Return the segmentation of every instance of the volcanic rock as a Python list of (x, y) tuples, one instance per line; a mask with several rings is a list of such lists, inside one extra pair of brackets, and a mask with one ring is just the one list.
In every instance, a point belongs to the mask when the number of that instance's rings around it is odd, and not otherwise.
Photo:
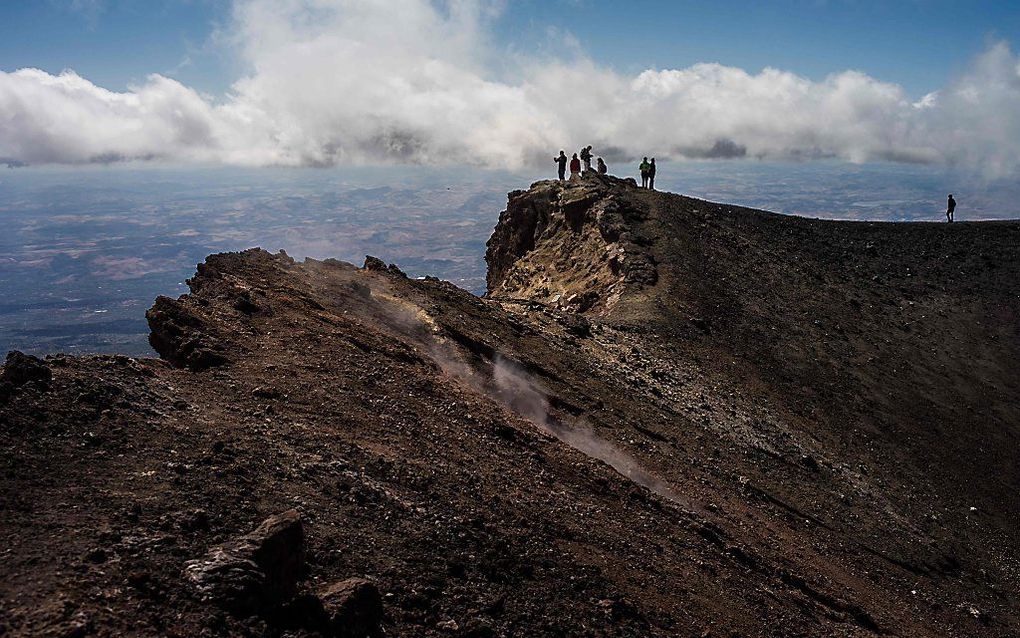
[(304, 534), (301, 520), (297, 510), (291, 510), (269, 517), (253, 531), (211, 551), (205, 558), (187, 562), (183, 572), (204, 598), (230, 608), (240, 610), (255, 610), (261, 605), (284, 601), (296, 592), (298, 580), (304, 568)]
[[(488, 292), (482, 299), (440, 280), (407, 278), (379, 260), (360, 268), (334, 260), (302, 261), (256, 249), (208, 256), (179, 299), (158, 298), (148, 316), (158, 359), (93, 356), (35, 359), (14, 355), (2, 373), (8, 398), (0, 402), (0, 564), (0, 634), (44, 636), (81, 617), (83, 630), (110, 635), (324, 636), (352, 629), (391, 636), (598, 636), (605, 638), (696, 636), (941, 636), (1011, 638), (1020, 634), (1016, 515), (1020, 508), (1020, 297), (1020, 223), (899, 224), (802, 219), (637, 188), (633, 181), (587, 175), (571, 182), (545, 181), (511, 194), (487, 247)], [(286, 512), (245, 534), (269, 512)]]
[(48, 366), (39, 358), (16, 351), (11, 351), (7, 355), (4, 365), (0, 374), (0, 384), (7, 384), (13, 387), (18, 387), (33, 382), (45, 386), (52, 380), (52, 373)]
[(367, 579), (352, 578), (332, 584), (321, 591), (319, 597), (328, 616), (331, 631), (340, 638), (368, 638), (378, 635), (383, 617), (383, 605), (381, 596), (375, 584)]
[(164, 359), (178, 366), (200, 371), (226, 363), (227, 359), (221, 348), (212, 337), (203, 331), (205, 325), (201, 317), (189, 311), (188, 307), (177, 301), (162, 296), (157, 298), (155, 305), (145, 314), (151, 330), (149, 340), (151, 346)]

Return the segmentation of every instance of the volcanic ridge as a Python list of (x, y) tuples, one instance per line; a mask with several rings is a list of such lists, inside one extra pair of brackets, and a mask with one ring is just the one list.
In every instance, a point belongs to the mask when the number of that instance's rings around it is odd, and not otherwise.
[(370, 256), (360, 268), (337, 260), (296, 260), (259, 249), (209, 256), (179, 299), (159, 297), (147, 314), (157, 358), (10, 354), (0, 376), (0, 636), (584, 636), (813, 636), (1020, 636), (1020, 222), (938, 224), (838, 222), (784, 216), (637, 188), (633, 181), (592, 175), (570, 182), (543, 181), (511, 194), (486, 249), (488, 293), (482, 299), (436, 278), (414, 279)]

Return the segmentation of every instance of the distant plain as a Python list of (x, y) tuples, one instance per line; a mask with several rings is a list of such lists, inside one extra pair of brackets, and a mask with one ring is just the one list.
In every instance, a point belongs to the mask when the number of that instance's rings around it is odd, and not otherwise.
[[(259, 246), (272, 251), (282, 249), (295, 258), (337, 258), (359, 264), (367, 253), (398, 264), (411, 276), (435, 275), (476, 293), (484, 292), (484, 245), (510, 190), (525, 188), (533, 181), (548, 178), (553, 171), (520, 173), (416, 167), (336, 169), (138, 168), (92, 168), (84, 169), (10, 169), (0, 173), (0, 353), (13, 349), (39, 354), (59, 352), (150, 355), (144, 313), (158, 294), (176, 296), (187, 292), (185, 281), (207, 254)], [(837, 219), (944, 222), (945, 194), (953, 192), (959, 202), (958, 220), (1020, 218), (1020, 184), (987, 181), (950, 170), (921, 165), (821, 163), (799, 164), (742, 161), (660, 164), (657, 188), (703, 198), (791, 214)], [(611, 166), (610, 173), (628, 175), (634, 170)]]

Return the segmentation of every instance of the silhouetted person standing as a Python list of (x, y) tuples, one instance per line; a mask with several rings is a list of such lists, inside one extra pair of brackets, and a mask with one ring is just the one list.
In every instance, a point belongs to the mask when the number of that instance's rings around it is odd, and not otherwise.
[(652, 158), (650, 161), (648, 173), (649, 178), (648, 181), (648, 188), (654, 190), (654, 184), (656, 172), (656, 167), (655, 158)]
[(580, 176), (581, 168), (581, 163), (578, 157), (577, 153), (574, 153), (570, 162), (570, 173), (571, 179), (573, 179)]
[(558, 177), (561, 181), (565, 179), (565, 173), (568, 160), (563, 150), (561, 150), (559, 156), (554, 158), (554, 162), (556, 162), (558, 166)]
[(582, 148), (580, 152), (580, 159), (582, 160), (584, 167), (584, 171), (588, 172), (592, 170), (591, 166), (591, 162), (593, 155), (591, 151), (593, 146), (589, 146)]
[(598, 174), (602, 175), (606, 175), (608, 171), (607, 166), (602, 157), (597, 158), (597, 170)]
[(649, 173), (651, 166), (648, 161), (648, 157), (645, 157), (642, 162), (639, 166), (639, 169), (642, 181), (642, 188), (648, 188), (649, 177)]
[(947, 215), (947, 221), (951, 223), (954, 221), (954, 214), (956, 206), (956, 202), (952, 194), (949, 194), (948, 197), (946, 217)]

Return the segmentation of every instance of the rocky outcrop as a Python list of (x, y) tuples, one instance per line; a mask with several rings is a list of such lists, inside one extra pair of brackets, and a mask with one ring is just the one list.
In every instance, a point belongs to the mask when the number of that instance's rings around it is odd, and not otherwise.
[[(273, 311), (258, 281), (245, 281), (244, 271), (255, 264), (271, 264), (276, 271), (283, 272), (296, 262), (281, 250), (276, 256), (257, 248), (241, 252), (209, 256), (204, 263), (198, 265), (196, 275), (186, 281), (192, 292), (177, 299), (160, 296), (145, 314), (150, 328), (149, 343), (161, 358), (178, 367), (199, 371), (224, 365), (246, 350), (245, 344), (250, 335), (238, 334), (236, 330), (222, 328), (230, 319), (270, 315)], [(316, 307), (305, 294), (296, 302)]]
[(232, 610), (251, 612), (265, 606), (284, 602), (296, 593), (298, 580), (304, 569), (304, 530), (298, 511), (290, 510), (267, 519), (253, 531), (211, 551), (206, 557), (188, 562), (184, 568), (184, 574), (202, 598)]
[(634, 181), (590, 174), (578, 180), (536, 182), (528, 191), (515, 191), (509, 194), (507, 208), (501, 215), (486, 250), (488, 296), (492, 298), (525, 299), (544, 303), (579, 312), (608, 310), (628, 291), (655, 284), (658, 277), (655, 260), (642, 237), (641, 224), (647, 217), (647, 202), (640, 198)]
[(162, 358), (175, 365), (199, 371), (224, 364), (229, 360), (222, 347), (204, 329), (204, 323), (200, 317), (188, 311), (187, 307), (179, 301), (162, 296), (156, 299), (152, 308), (145, 313), (150, 329), (149, 343)]
[(387, 266), (385, 262), (378, 258), (369, 255), (364, 259), (363, 269), (378, 272), (386, 272), (401, 277), (406, 277), (406, 274), (395, 264), (390, 264)]
[(52, 379), (52, 372), (42, 359), (16, 351), (12, 351), (7, 354), (6, 360), (0, 373), (0, 396), (26, 384), (33, 383), (41, 387), (46, 387)]

